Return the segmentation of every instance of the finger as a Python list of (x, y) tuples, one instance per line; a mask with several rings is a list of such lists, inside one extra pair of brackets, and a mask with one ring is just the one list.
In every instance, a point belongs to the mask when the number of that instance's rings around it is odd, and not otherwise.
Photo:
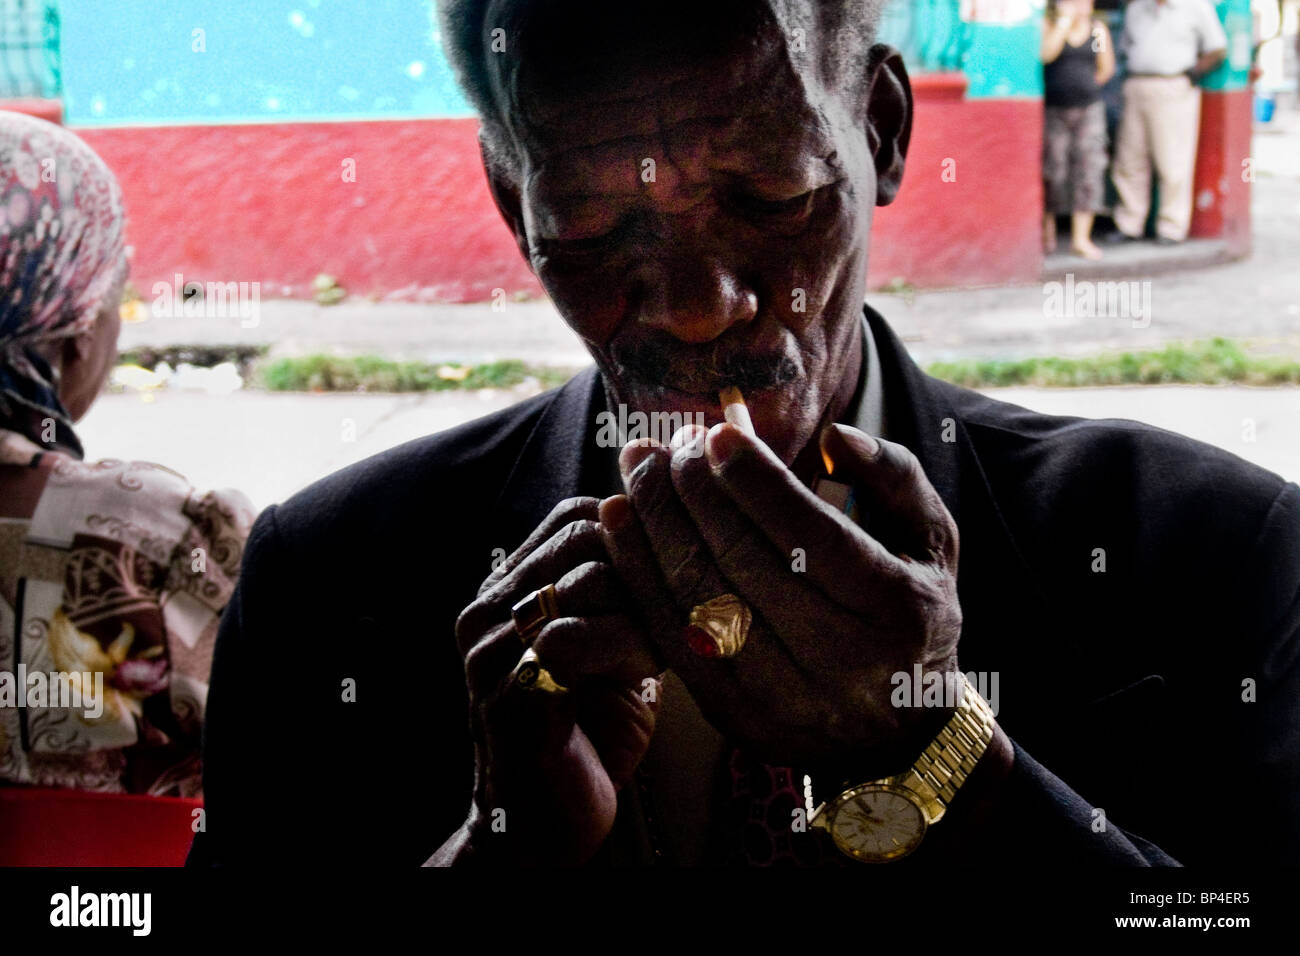
[(643, 631), (626, 613), (632, 601), (612, 565), (602, 561), (586, 563), (568, 573), (555, 584), (556, 616), (542, 628), (532, 646), (544, 664), (562, 686), (597, 673), (631, 680), (654, 675), (664, 669), (651, 649)]
[[(755, 707), (775, 698), (777, 689), (803, 680), (782, 644), (755, 622), (750, 638), (734, 658), (702, 658), (691, 649), (684, 635), (688, 617), (677, 608), (682, 599), (672, 594), (642, 523), (625, 496), (616, 496), (601, 503), (601, 517), (610, 558), (638, 605), (648, 614), (647, 629), (664, 662), (678, 673), (711, 723), (720, 728), (751, 719)], [(733, 587), (723, 579), (722, 589), (708, 596), (731, 592)]]
[(631, 782), (636, 768), (645, 754), (654, 729), (658, 706), (658, 694), (652, 695), (648, 701), (638, 686), (610, 684), (592, 687), (577, 696), (577, 721), (593, 746), (616, 790)]
[(550, 694), (529, 689), (512, 680), (503, 680), (499, 686), (481, 695), (483, 728), (489, 732), (488, 744), (499, 768), (516, 766), (533, 768), (538, 760), (567, 746), (576, 716), (576, 703), (571, 694)]
[(899, 539), (895, 545), (896, 552), (921, 561), (933, 562), (946, 569), (956, 569), (958, 560), (959, 536), (955, 522), (915, 455), (903, 445), (872, 437), (853, 427), (836, 424), (824, 429), (821, 436), (822, 447), (836, 465), (836, 477), (851, 483), (866, 499), (868, 508), (893, 522)]
[(524, 558), (514, 569), (491, 588), (482, 592), (462, 613), (456, 624), (458, 645), (464, 653), (480, 632), (492, 624), (510, 616), (510, 608), (530, 592), (557, 581), (575, 567), (593, 561), (604, 561), (607, 557), (598, 521), (582, 519), (566, 524)]
[(637, 605), (645, 615), (645, 627), (662, 661), (681, 676), (690, 686), (708, 689), (700, 696), (722, 708), (739, 705), (740, 700), (738, 689), (729, 679), (730, 666), (727, 661), (702, 659), (691, 650), (684, 639), (677, 639), (687, 622), (666, 584), (647, 535), (627, 496), (618, 495), (601, 502), (601, 522), (611, 560)]
[(729, 592), (730, 588), (715, 566), (705, 543), (673, 486), (670, 470), (673, 453), (663, 447), (627, 446), (619, 458), (632, 507), (644, 530), (667, 590), (680, 613), (687, 614), (692, 607)]
[(567, 572), (555, 582), (556, 610), (555, 618), (574, 617), (588, 617), (625, 612), (631, 603), (631, 599), (612, 564), (605, 560), (596, 560), (586, 562)]
[(625, 614), (614, 614), (595, 617), (564, 617), (551, 622), (543, 629), (533, 646), (541, 662), (561, 685), (572, 688), (593, 677), (608, 677), (622, 682), (637, 683), (646, 678), (652, 678), (664, 670), (664, 665), (651, 648), (648, 637), (638, 624)]
[[(703, 457), (675, 456), (672, 465), (673, 483), (707, 545), (713, 559), (739, 595), (773, 627), (796, 664), (817, 673), (841, 665), (844, 648), (843, 635), (859, 636), (865, 624), (808, 581), (806, 573), (794, 571), (790, 555), (780, 552), (727, 493)], [(776, 507), (789, 511), (789, 502), (779, 502)]]
[[(764, 445), (732, 426), (724, 424), (711, 429), (706, 440), (707, 459), (685, 459), (674, 472), (674, 481), (697, 522), (712, 511), (724, 517), (738, 508), (748, 520), (739, 524), (733, 520), (724, 530), (720, 521), (713, 522), (718, 533), (709, 536), (715, 554), (728, 556), (724, 573), (744, 573), (745, 562), (752, 559), (771, 564), (764, 543), (777, 555), (787, 576), (796, 559), (802, 559), (800, 578), (839, 605), (862, 613), (878, 602), (887, 585), (904, 572), (901, 563), (883, 545), (832, 506), (820, 500)], [(723, 497), (734, 506), (728, 509), (722, 502)]]
[[(646, 451), (640, 448), (625, 449), (629, 465), (639, 459), (626, 478), (634, 511), (645, 532), (665, 586), (678, 612), (674, 625), (656, 632), (657, 644), (686, 680), (699, 685), (728, 671), (721, 661), (703, 660), (690, 649), (685, 630), (692, 608), (738, 589), (716, 562), (715, 556), (673, 486), (671, 471), (675, 460), (692, 457), (698, 459), (701, 453), (690, 441), (682, 439), (671, 454), (662, 447)], [(773, 688), (768, 683), (775, 674), (790, 678), (795, 667), (783, 644), (769, 636), (754, 636), (729, 663), (737, 683), (751, 694), (769, 693)]]
[(493, 627), (465, 652), (466, 681), (472, 695), (480, 698), (499, 693), (525, 650), (511, 622)]
[(492, 572), (479, 588), (479, 595), (495, 586), (518, 567), (529, 555), (567, 524), (580, 520), (596, 520), (599, 500), (591, 497), (573, 497), (560, 501), (522, 544), (498, 566)]
[[(606, 563), (593, 561), (582, 564), (555, 582), (557, 616), (597, 615), (617, 612), (627, 606), (628, 598), (612, 566)], [(517, 662), (525, 647), (512, 620), (502, 622), (482, 637), (466, 657), (467, 676), (474, 687), (482, 687), (484, 680), (494, 687)]]
[[(600, 506), (601, 527), (607, 551), (611, 562), (643, 618), (641, 622), (656, 641), (660, 634), (680, 626), (683, 620), (672, 595), (663, 581), (662, 573), (649, 541), (626, 495), (616, 495), (603, 501)], [(677, 669), (692, 662), (677, 653), (678, 648), (672, 648), (673, 654), (663, 654), (667, 666)], [(671, 649), (660, 646), (661, 653)]]

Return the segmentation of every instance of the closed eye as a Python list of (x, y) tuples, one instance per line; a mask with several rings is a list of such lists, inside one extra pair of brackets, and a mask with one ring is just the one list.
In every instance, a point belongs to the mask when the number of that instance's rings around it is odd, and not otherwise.
[(608, 253), (614, 246), (628, 231), (628, 223), (620, 222), (615, 228), (599, 235), (572, 239), (561, 239), (543, 238), (535, 240), (532, 247), (532, 254), (549, 258), (586, 258)]
[(794, 221), (804, 218), (811, 209), (813, 200), (819, 190), (811, 190), (793, 197), (780, 199), (775, 199), (742, 193), (737, 195), (735, 201), (741, 212), (752, 218)]

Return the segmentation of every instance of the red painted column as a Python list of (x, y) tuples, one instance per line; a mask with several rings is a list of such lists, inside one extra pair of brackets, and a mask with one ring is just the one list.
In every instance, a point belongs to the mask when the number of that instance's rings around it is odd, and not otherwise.
[(1203, 91), (1202, 107), (1194, 190), (1194, 210), (1190, 231), (1191, 236), (1201, 238), (1221, 237), (1226, 241), (1230, 252), (1237, 256), (1248, 255), (1251, 245), (1250, 183), (1243, 175), (1251, 155), (1252, 109), (1252, 90), (1247, 89), (1232, 91)]

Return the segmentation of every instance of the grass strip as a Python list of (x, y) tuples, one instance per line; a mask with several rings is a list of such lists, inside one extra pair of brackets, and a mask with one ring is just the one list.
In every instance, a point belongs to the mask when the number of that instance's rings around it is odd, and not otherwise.
[(1300, 384), (1300, 363), (1285, 357), (1248, 355), (1236, 342), (1217, 336), (1212, 341), (1170, 345), (1158, 350), (1070, 358), (1041, 357), (1012, 360), (966, 360), (931, 363), (926, 370), (933, 376), (965, 387), (980, 388), (1019, 386), (1050, 387), (1086, 387), (1122, 385), (1197, 384), (1232, 384), (1266, 386)]
[(273, 391), (327, 391), (396, 393), (514, 387), (534, 377), (543, 388), (554, 387), (568, 380), (573, 374), (571, 370), (529, 366), (521, 360), (506, 360), (469, 366), (453, 363), (399, 362), (375, 356), (342, 357), (312, 355), (273, 360), (255, 370), (252, 384)]

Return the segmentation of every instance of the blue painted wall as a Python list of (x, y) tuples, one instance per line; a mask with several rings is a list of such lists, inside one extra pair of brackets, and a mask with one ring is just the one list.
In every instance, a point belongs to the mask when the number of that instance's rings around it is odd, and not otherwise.
[[(441, 52), (431, 0), (62, 0), (62, 59), (66, 114), (70, 125), (97, 126), (472, 116)], [(961, 69), (968, 75), (970, 99), (1042, 96), (1042, 72), (1038, 57), (1044, 0), (1029, 0), (1024, 18), (1009, 24), (967, 23), (960, 21), (958, 0), (893, 0), (886, 9), (880, 39), (901, 49), (912, 71)], [(1217, 8), (1228, 29), (1232, 59), (1206, 83), (1214, 89), (1244, 88), (1246, 66), (1240, 52), (1249, 48), (1249, 0), (1218, 0)]]
[(472, 115), (442, 55), (430, 0), (62, 0), (62, 56), (67, 117), (70, 125), (168, 124), (466, 116)]

